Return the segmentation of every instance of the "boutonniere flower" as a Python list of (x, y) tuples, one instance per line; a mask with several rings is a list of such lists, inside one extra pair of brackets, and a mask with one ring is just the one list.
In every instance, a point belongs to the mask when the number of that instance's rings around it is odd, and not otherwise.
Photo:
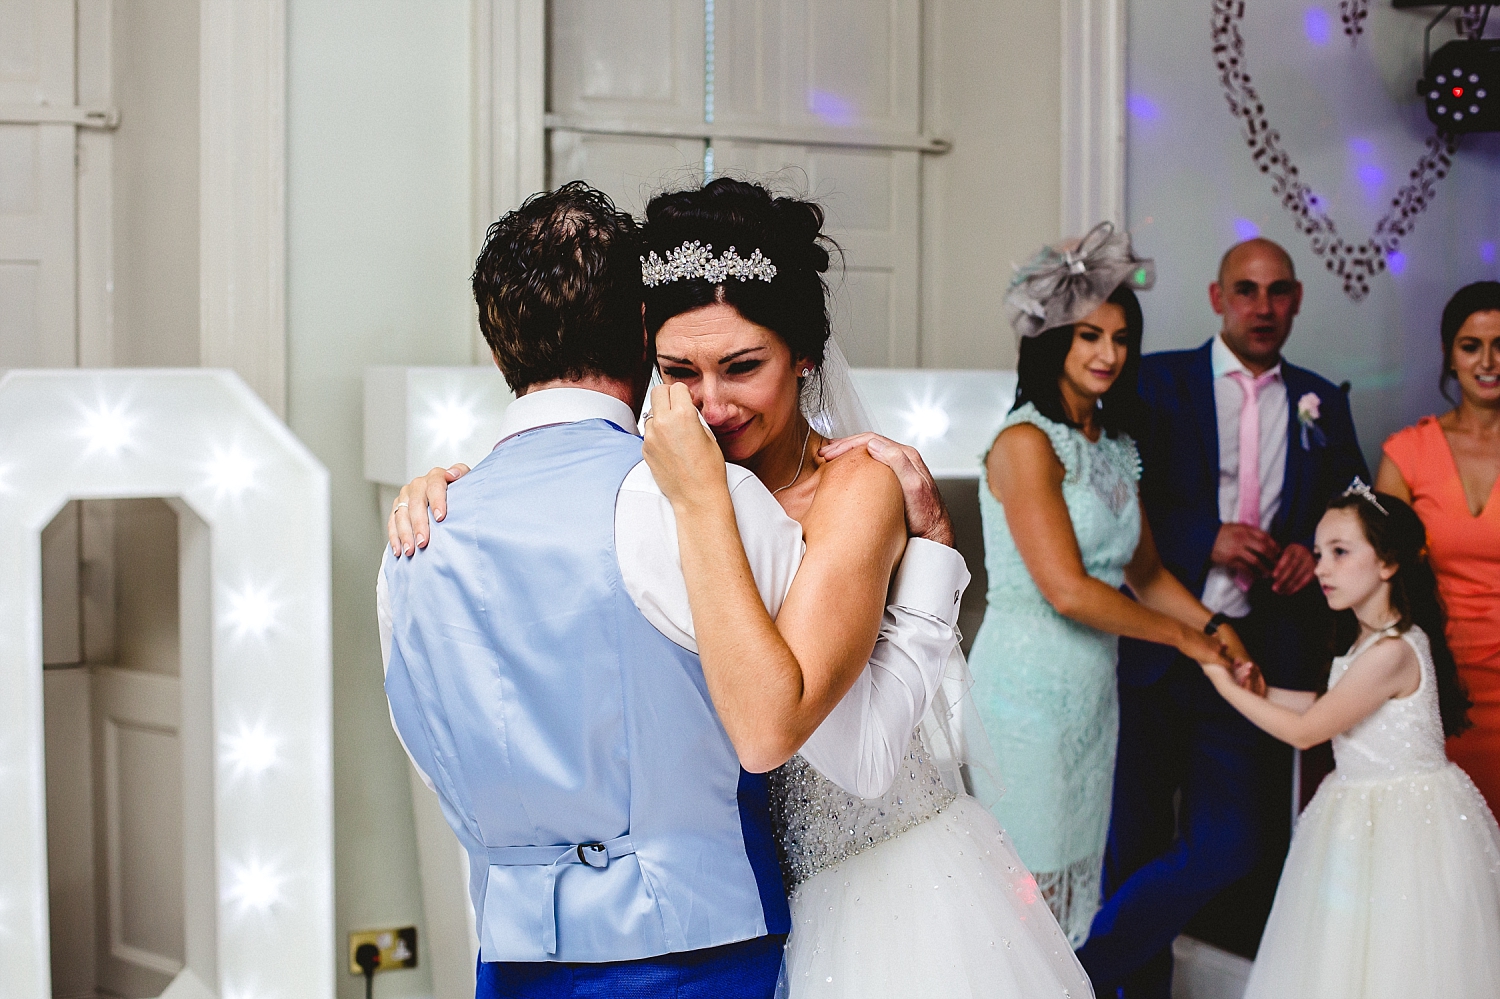
[(1309, 450), (1313, 443), (1321, 447), (1326, 445), (1326, 437), (1317, 423), (1320, 416), (1321, 399), (1315, 392), (1308, 392), (1299, 398), (1297, 405), (1297, 416), (1300, 429), (1300, 440), (1303, 450)]

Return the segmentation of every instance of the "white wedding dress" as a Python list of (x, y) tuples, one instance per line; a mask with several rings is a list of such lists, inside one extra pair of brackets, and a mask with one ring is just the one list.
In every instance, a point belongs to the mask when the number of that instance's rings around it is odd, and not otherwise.
[(949, 789), (919, 735), (914, 735), (892, 790), (878, 799), (860, 799), (835, 786), (799, 757), (773, 773), (771, 785), (773, 817), (784, 859), (792, 916), (780, 993), (794, 999), (881, 999), (885, 997), (1091, 997), (1094, 991), (1036, 884), (991, 813), (971, 797)]
[[(1246, 999), (1399, 999), (1500, 996), (1500, 829), (1468, 775), (1446, 758), (1433, 664), (1426, 634), (1414, 626), (1400, 636), (1417, 654), (1422, 672), (1418, 689), (1410, 696), (1389, 700), (1356, 726), (1333, 739), (1337, 768), (1322, 784), (1298, 823), (1246, 990)], [(1387, 630), (1333, 661), (1328, 686), (1333, 688), (1371, 645), (1392, 632)]]
[[(1094, 996), (1089, 981), (1034, 880), (1018, 857), (1002, 827), (984, 806), (963, 791), (958, 764), (972, 761), (960, 747), (985, 744), (968, 712), (958, 733), (956, 701), (940, 694), (910, 741), (890, 790), (880, 798), (862, 799), (827, 780), (799, 755), (771, 775), (772, 812), (793, 914), (779, 994), (794, 999), (862, 999), (1054, 997), (1076, 999)], [(845, 436), (870, 428), (836, 343), (832, 341), (813, 404), (803, 403), (815, 427), (826, 436)], [(945, 686), (962, 697), (969, 677), (956, 649)]]

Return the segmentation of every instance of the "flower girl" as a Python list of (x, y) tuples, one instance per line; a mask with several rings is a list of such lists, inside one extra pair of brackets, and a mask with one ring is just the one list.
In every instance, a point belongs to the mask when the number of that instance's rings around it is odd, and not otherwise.
[(1223, 697), (1257, 726), (1281, 740), (1303, 749), (1333, 738), (1337, 766), (1299, 819), (1245, 997), (1333, 997), (1500, 996), (1500, 829), (1469, 777), (1445, 757), (1444, 736), (1464, 728), (1467, 705), (1445, 637), (1433, 574), (1426, 562), (1424, 526), (1408, 505), (1357, 481), (1330, 504), (1316, 531), (1317, 579), (1340, 623), (1339, 636), (1354, 639), (1348, 652), (1333, 659), (1325, 695), (1266, 687), (1257, 675), (1245, 690), (1221, 666), (1205, 665), (1205, 671)]

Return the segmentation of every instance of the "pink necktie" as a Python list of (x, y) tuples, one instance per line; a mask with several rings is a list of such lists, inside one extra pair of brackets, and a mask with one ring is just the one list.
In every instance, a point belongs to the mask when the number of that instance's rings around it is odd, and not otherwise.
[[(1258, 392), (1275, 377), (1276, 371), (1271, 371), (1254, 378), (1244, 371), (1234, 371), (1229, 374), (1241, 386), (1243, 394), (1239, 423), (1238, 522), (1260, 528), (1260, 480), (1259, 476), (1260, 418), (1258, 403)], [(1236, 583), (1242, 591), (1248, 591), (1252, 583), (1252, 578), (1243, 573), (1237, 573)]]

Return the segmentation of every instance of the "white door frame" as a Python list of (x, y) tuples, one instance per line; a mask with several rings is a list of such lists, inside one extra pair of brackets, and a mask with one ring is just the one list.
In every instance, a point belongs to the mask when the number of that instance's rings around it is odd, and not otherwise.
[(1126, 222), (1126, 0), (1061, 0), (1061, 123), (1060, 164), (1061, 194), (1060, 235), (1081, 236), (1098, 222), (1108, 220), (1123, 228)]
[(252, 3), (200, 0), (200, 365), (234, 369), (281, 419), (286, 414), (286, 0), (256, 0)]
[[(0, 712), (0, 919), (0, 961), (8, 997), (38, 999), (51, 997), (42, 689), (40, 531), (70, 499), (170, 496), (179, 513), (185, 908), (185, 966), (167, 994), (177, 999), (249, 994), (332, 998), (335, 994), (331, 724), (331, 552), (328, 472), (238, 376), (226, 370), (180, 369), (10, 371), (0, 381), (0, 496), (11, 515), (0, 526)], [(282, 522), (288, 502), (300, 512), (294, 523)]]

